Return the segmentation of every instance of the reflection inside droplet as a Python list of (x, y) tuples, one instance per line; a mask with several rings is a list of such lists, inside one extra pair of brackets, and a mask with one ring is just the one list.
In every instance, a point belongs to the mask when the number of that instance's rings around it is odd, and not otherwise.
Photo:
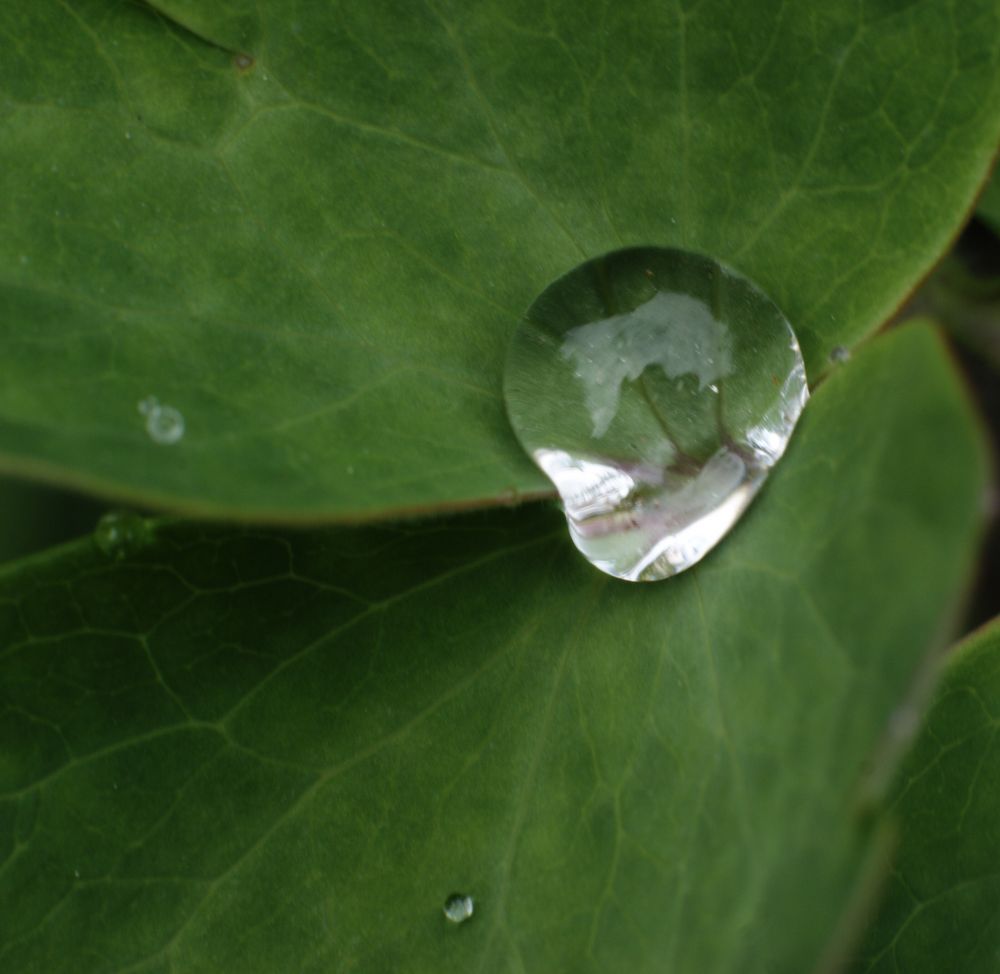
[(627, 380), (638, 380), (649, 366), (658, 366), (670, 380), (693, 374), (700, 390), (711, 386), (731, 371), (730, 335), (726, 326), (714, 319), (707, 304), (684, 294), (658, 292), (632, 311), (572, 328), (564, 335), (559, 354), (574, 363), (574, 374), (583, 384), (593, 425), (593, 436), (598, 439), (605, 434), (618, 411), (621, 386)]
[(708, 258), (679, 251), (648, 248), (615, 253), (582, 265), (547, 289), (533, 305), (512, 342), (505, 379), (505, 394), (512, 423), (519, 439), (560, 492), (573, 541), (596, 567), (628, 580), (654, 580), (678, 573), (698, 561), (733, 527), (783, 452), (808, 395), (805, 372), (795, 335), (777, 307), (748, 280)]

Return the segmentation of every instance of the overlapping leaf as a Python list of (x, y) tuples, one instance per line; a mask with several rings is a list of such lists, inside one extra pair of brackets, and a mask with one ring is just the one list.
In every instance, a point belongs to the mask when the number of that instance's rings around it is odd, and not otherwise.
[[(8, 570), (0, 580), (0, 969), (11, 974), (72, 972), (477, 971), (808, 971), (823, 954), (870, 850), (864, 815), (877, 743), (969, 568), (985, 466), (972, 419), (937, 340), (921, 326), (881, 337), (818, 391), (782, 466), (733, 535), (698, 568), (663, 585), (635, 586), (612, 582), (589, 567), (572, 549), (557, 511), (530, 509), (439, 523), (301, 533), (162, 525), (151, 547), (117, 562), (86, 542)], [(440, 906), (456, 890), (475, 897), (475, 916), (459, 928), (446, 923)]]
[(949, 662), (916, 745), (902, 769), (893, 808), (901, 824), (899, 851), (892, 868), (887, 901), (867, 938), (857, 970), (884, 973), (947, 971), (964, 974), (996, 969), (1000, 946), (1000, 827), (997, 816), (1000, 757), (997, 745), (997, 729), (1000, 724), (1000, 623), (996, 622), (968, 639)]

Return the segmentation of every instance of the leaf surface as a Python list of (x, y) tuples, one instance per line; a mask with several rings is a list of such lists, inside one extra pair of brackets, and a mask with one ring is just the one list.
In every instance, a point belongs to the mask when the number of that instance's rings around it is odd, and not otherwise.
[[(734, 533), (697, 568), (664, 584), (631, 585), (606, 579), (575, 554), (558, 512), (542, 506), (445, 522), (309, 532), (162, 525), (149, 548), (116, 562), (85, 541), (0, 574), (0, 873), (0, 968), (8, 973), (361, 971), (809, 971), (823, 953), (871, 843), (859, 810), (871, 755), (918, 661), (944, 621), (969, 567), (986, 464), (970, 411), (938, 341), (926, 327), (912, 326), (874, 341), (819, 389), (780, 468)], [(475, 914), (461, 927), (446, 922), (441, 905), (455, 891), (475, 897)]]
[[(724, 259), (763, 285), (795, 324), (814, 380), (834, 346), (851, 344), (880, 324), (944, 249), (974, 199), (1000, 136), (1000, 11), (994, 1), (926, 2), (743, 3), (732, 0), (646, 4), (491, 2), (283, 3), (87, 0), (41, 0), (0, 9), (5, 55), (0, 64), (0, 268), (5, 377), (0, 389), (0, 464), (11, 470), (191, 512), (287, 520), (371, 519), (411, 510), (460, 508), (550, 489), (513, 439), (501, 405), (501, 368), (507, 341), (527, 306), (546, 285), (584, 259), (626, 244), (680, 245)], [(184, 413), (186, 436), (172, 447), (150, 441), (135, 405), (150, 394)]]
[(899, 776), (893, 809), (900, 822), (899, 848), (892, 869), (886, 900), (868, 936), (856, 970), (881, 974), (946, 970), (961, 974), (995, 969), (1000, 951), (1000, 916), (995, 906), (1000, 898), (1000, 829), (998, 823), (1000, 764), (997, 729), (1000, 724), (1000, 619), (969, 637), (948, 661), (923, 726)]

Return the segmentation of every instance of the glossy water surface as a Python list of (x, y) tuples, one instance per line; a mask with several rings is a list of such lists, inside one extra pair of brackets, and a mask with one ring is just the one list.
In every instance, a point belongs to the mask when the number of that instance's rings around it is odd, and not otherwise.
[(559, 490), (574, 543), (597, 568), (622, 579), (645, 581), (666, 578), (697, 563), (735, 524), (783, 453), (809, 393), (796, 334), (775, 304), (749, 280), (710, 258), (667, 248), (636, 248), (613, 253), (581, 265), (546, 289), (531, 307), (512, 342), (505, 376), (505, 394), (510, 418), (521, 443)]

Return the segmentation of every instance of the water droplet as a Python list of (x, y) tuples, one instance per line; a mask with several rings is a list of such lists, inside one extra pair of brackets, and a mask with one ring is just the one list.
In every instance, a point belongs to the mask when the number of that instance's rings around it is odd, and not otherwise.
[(125, 139), (127, 140), (131, 140), (132, 136), (132, 135), (130, 131), (126, 131), (125, 134)]
[(848, 361), (851, 356), (850, 350), (844, 346), (835, 346), (831, 351), (829, 357), (830, 362), (834, 364), (841, 364)]
[(457, 924), (463, 923), (473, 915), (474, 909), (474, 901), (472, 897), (466, 894), (456, 894), (449, 895), (444, 904), (443, 911), (448, 920)]
[(239, 53), (234, 58), (235, 65), (240, 71), (245, 71), (251, 68), (254, 64), (254, 59), (251, 55), (244, 53)]
[(121, 559), (143, 547), (151, 539), (151, 531), (145, 519), (134, 512), (122, 511), (113, 511), (102, 516), (95, 529), (94, 540), (100, 550), (105, 554), (116, 559)]
[(732, 529), (782, 454), (809, 394), (804, 367), (795, 334), (779, 309), (752, 282), (707, 257), (672, 249), (643, 248), (619, 251), (585, 263), (547, 288), (532, 305), (512, 341), (505, 376), (505, 395), (512, 424), (520, 441), (560, 491), (573, 542), (592, 564), (615, 577), (641, 582), (669, 577), (695, 564)]
[(159, 444), (169, 445), (177, 443), (183, 436), (185, 431), (185, 421), (181, 412), (172, 406), (166, 405), (161, 405), (155, 396), (147, 396), (138, 403), (137, 409), (146, 419), (146, 430), (152, 440)]
[(78, 869), (74, 869), (74, 877), (78, 879), (80, 878), (80, 873)]

